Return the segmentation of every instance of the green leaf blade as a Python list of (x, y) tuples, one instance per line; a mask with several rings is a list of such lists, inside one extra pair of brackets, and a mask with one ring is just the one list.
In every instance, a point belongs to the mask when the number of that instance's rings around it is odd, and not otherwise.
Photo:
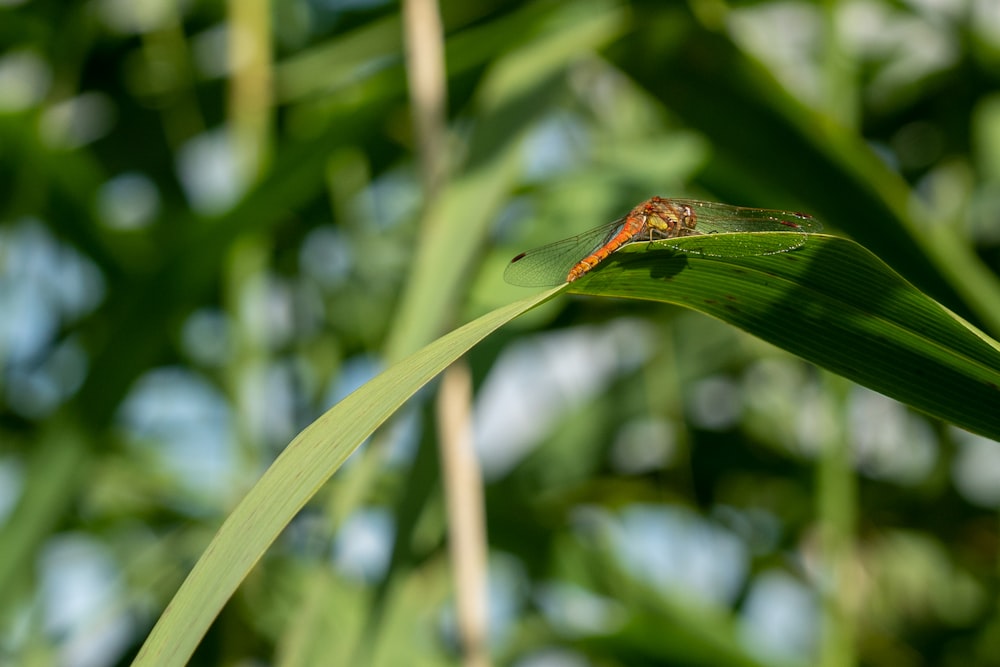
[(298, 512), (354, 451), (366, 439), (418, 390), (484, 338), (508, 321), (556, 295), (559, 289), (540, 293), (491, 312), (449, 333), (384, 371), (322, 415), (295, 438), (228, 517), (151, 632), (133, 664), (165, 666), (186, 664), (203, 636), (225, 603), (272, 543)]
[[(572, 284), (570, 290), (577, 293), (661, 301), (689, 307), (729, 323), (816, 364), (923, 411), (993, 439), (1000, 439), (1000, 350), (998, 344), (913, 287), (865, 249), (849, 240), (812, 234), (801, 249), (769, 256), (721, 257), (667, 251), (659, 244), (636, 244), (616, 253), (584, 278)], [(750, 235), (740, 243), (751, 243), (759, 235)], [(703, 244), (714, 239), (697, 238), (693, 242)], [(672, 240), (669, 246), (678, 248), (681, 240)], [(764, 237), (759, 241), (766, 249), (770, 242)]]

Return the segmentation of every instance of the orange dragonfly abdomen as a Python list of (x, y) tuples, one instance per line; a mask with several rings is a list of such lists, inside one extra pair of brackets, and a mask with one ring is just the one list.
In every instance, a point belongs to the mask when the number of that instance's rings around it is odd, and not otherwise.
[(566, 281), (571, 282), (582, 276), (625, 244), (648, 236), (649, 241), (659, 238), (672, 238), (689, 235), (695, 227), (695, 217), (690, 207), (685, 205), (676, 205), (670, 200), (656, 196), (633, 208), (626, 217), (620, 231), (612, 236), (606, 243), (581, 260), (567, 274)]

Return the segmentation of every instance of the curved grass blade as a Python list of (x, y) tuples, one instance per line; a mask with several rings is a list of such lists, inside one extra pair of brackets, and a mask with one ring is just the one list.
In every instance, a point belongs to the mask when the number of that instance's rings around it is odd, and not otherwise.
[[(829, 370), (925, 412), (984, 436), (1000, 440), (1000, 344), (912, 286), (876, 257), (853, 241), (822, 235), (810, 235), (808, 243), (798, 249), (769, 256), (762, 253), (731, 258), (673, 252), (657, 244), (631, 244), (570, 286), (574, 293), (652, 300), (682, 305), (709, 314)], [(751, 235), (721, 235), (673, 240), (671, 244), (748, 243), (765, 250), (768, 246), (767, 234)]]
[(511, 319), (554, 296), (559, 290), (549, 290), (494, 311), (450, 333), (389, 368), (329, 410), (296, 437), (228, 517), (153, 629), (133, 665), (180, 666), (187, 663), (204, 634), (223, 606), (266, 550), (297, 513), (365, 439), (419, 389), (474, 345)]

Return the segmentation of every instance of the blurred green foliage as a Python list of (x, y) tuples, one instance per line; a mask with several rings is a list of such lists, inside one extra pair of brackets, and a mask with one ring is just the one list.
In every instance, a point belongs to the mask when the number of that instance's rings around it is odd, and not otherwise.
[[(0, 664), (127, 665), (221, 522), (297, 432), (378, 371), (465, 321), (523, 295), (500, 280), (504, 265), (516, 252), (608, 222), (655, 193), (814, 213), (829, 231), (856, 239), (914, 285), (994, 336), (1000, 329), (1000, 16), (991, 2), (844, 2), (442, 2), (447, 64), (450, 179), (432, 201), (423, 199), (407, 87), (400, 7), (381, 2), (7, 2), (0, 13)], [(476, 381), (476, 439), (487, 480), (493, 656), (502, 664), (848, 665), (999, 664), (1000, 616), (997, 612), (1000, 446), (914, 412), (702, 315), (660, 304), (560, 297), (477, 345), (467, 357)], [(420, 394), (327, 484), (277, 541), (211, 627), (192, 664), (258, 660), (286, 664), (447, 664), (457, 656), (431, 395)]]

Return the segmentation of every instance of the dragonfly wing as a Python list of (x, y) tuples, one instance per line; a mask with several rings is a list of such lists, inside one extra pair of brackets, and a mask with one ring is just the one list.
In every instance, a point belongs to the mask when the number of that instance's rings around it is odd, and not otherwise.
[[(670, 201), (691, 208), (695, 215), (694, 235), (665, 242), (668, 246), (688, 253), (724, 257), (733, 257), (776, 254), (802, 247), (806, 242), (808, 234), (822, 231), (822, 224), (807, 214), (777, 210), (739, 207), (719, 203), (680, 199)], [(759, 234), (759, 232), (781, 232), (769, 234)]]
[(530, 287), (555, 286), (566, 282), (570, 270), (591, 253), (603, 245), (620, 230), (624, 222), (623, 218), (616, 221), (569, 238), (521, 253), (511, 260), (504, 272), (505, 281), (515, 286)]
[(807, 236), (803, 233), (785, 233), (715, 233), (695, 235), (655, 242), (659, 245), (663, 245), (690, 254), (718, 257), (742, 257), (778, 254), (799, 248), (806, 244)]
[(784, 232), (815, 233), (822, 231), (822, 224), (811, 216), (801, 213), (777, 210), (740, 207), (719, 203), (680, 199), (670, 200), (676, 204), (690, 207), (695, 215), (695, 231), (705, 234), (712, 233), (763, 232), (767, 231)]

